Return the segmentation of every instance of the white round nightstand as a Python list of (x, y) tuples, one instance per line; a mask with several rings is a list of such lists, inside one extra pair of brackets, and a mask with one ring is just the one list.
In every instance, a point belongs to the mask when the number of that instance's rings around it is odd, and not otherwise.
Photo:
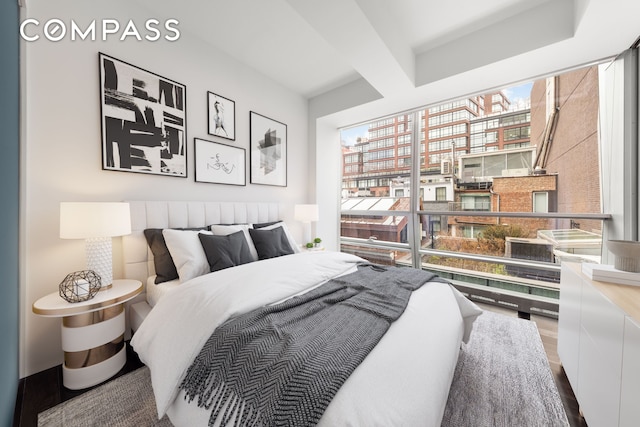
[(76, 303), (70, 303), (60, 297), (58, 292), (52, 293), (39, 299), (33, 304), (32, 309), (35, 314), (46, 317), (62, 317), (62, 348), (64, 352), (63, 383), (66, 388), (77, 390), (85, 388), (101, 383), (116, 374), (126, 364), (126, 350), (124, 341), (125, 323), (124, 303), (139, 294), (143, 289), (141, 281), (124, 279), (125, 280), (114, 280), (110, 288), (99, 291), (94, 298)]

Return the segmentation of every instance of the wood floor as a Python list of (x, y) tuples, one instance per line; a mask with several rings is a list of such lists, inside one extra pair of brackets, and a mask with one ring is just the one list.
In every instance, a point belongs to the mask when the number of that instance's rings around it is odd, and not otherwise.
[[(101, 383), (91, 388), (76, 391), (65, 388), (62, 384), (62, 367), (59, 365), (54, 367), (22, 379), (19, 383), (13, 422), (14, 427), (37, 427), (37, 414), (43, 411), (101, 385)], [(114, 378), (130, 372), (143, 366), (136, 354), (127, 343), (127, 363)]]
[[(37, 427), (37, 414), (62, 402), (77, 396), (89, 390), (74, 391), (64, 388), (62, 384), (62, 370), (60, 365), (20, 380), (13, 425), (15, 427)], [(557, 321), (547, 317), (531, 315), (531, 320), (537, 324), (553, 375), (561, 397), (571, 426), (576, 427), (586, 426), (584, 419), (580, 416), (577, 402), (561, 365), (557, 352)], [(142, 366), (137, 356), (127, 344), (127, 363), (117, 376), (123, 375)], [(517, 312), (489, 305), (478, 304), (484, 309), (510, 316), (517, 317)]]

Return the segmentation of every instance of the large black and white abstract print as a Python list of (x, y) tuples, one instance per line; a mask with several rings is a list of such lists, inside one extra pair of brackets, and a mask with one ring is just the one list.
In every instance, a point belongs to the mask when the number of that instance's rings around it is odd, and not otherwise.
[(211, 183), (237, 185), (242, 186), (246, 185), (246, 158), (245, 149), (196, 138), (194, 139), (195, 159), (195, 181)]
[(212, 92), (207, 92), (208, 106), (208, 133), (211, 135), (217, 136), (231, 140), (235, 140), (235, 102)]
[(183, 177), (187, 177), (186, 144), (186, 87), (181, 84), (100, 53), (99, 57), (101, 86), (102, 144), (103, 169)]
[(287, 125), (251, 111), (250, 114), (250, 145), (251, 165), (250, 169), (251, 183), (278, 186), (287, 186)]

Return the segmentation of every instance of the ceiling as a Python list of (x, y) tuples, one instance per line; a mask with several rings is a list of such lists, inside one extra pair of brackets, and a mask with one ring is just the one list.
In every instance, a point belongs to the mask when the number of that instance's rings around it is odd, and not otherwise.
[[(411, 0), (207, 0), (183, 0), (179, 1), (135, 0), (162, 16), (179, 19), (181, 32), (187, 32), (264, 74), (302, 96), (311, 99), (360, 81), (365, 82), (383, 99), (410, 93), (443, 80), (506, 61), (505, 65), (529, 67), (529, 78), (545, 70), (557, 70), (614, 55), (629, 47), (640, 33), (640, 0), (459, 0), (455, 1)], [(543, 67), (536, 66), (540, 57), (549, 62)], [(527, 71), (513, 73), (512, 79), (527, 75)]]

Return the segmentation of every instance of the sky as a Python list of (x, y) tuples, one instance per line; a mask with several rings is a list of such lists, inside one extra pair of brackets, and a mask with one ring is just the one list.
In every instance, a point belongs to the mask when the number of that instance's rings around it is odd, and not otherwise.
[(521, 85), (507, 88), (503, 89), (503, 91), (507, 97), (511, 102), (512, 105), (522, 102), (530, 103), (530, 95), (533, 83), (534, 82), (529, 82)]
[(367, 137), (368, 131), (368, 125), (366, 124), (364, 125), (358, 126), (347, 129), (343, 129), (341, 132), (341, 139), (347, 146), (351, 146), (355, 144), (358, 137)]
[[(519, 85), (503, 89), (503, 91), (510, 101), (514, 105), (520, 102), (530, 102), (530, 94), (533, 82), (529, 82)], [(351, 146), (355, 144), (358, 137), (367, 137), (368, 131), (368, 124), (357, 126), (350, 128), (341, 130), (341, 139), (347, 146)]]

